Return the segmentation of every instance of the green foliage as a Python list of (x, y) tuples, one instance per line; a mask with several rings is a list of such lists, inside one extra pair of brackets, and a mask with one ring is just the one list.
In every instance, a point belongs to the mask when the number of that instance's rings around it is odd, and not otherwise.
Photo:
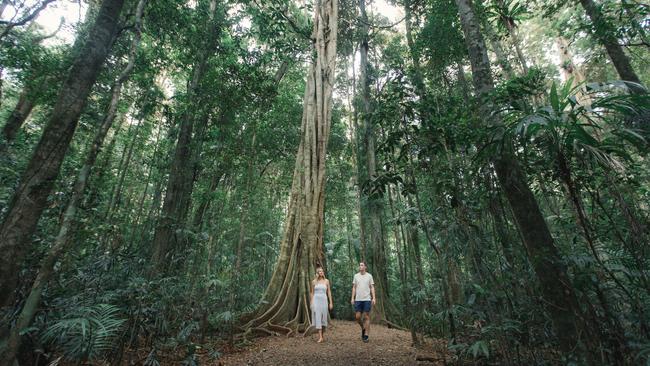
[[(500, 34), (495, 37), (508, 55), (514, 50), (505, 34), (516, 28), (530, 68), (526, 73), (514, 66), (515, 78), (501, 78), (493, 64), (496, 88), (488, 101), (475, 99), (465, 42), (455, 1), (450, 0), (390, 1), (411, 11), (412, 44), (407, 43), (403, 20), (391, 21), (370, 5), (370, 116), (359, 111), (358, 49), (361, 29), (356, 1), (340, 1), (339, 63), (328, 157), (324, 238), (327, 275), (332, 285), (335, 318), (352, 319), (354, 314), (349, 305), (350, 282), (360, 259), (372, 257), (374, 248), (361, 228), (368, 218), (364, 196), (381, 201), (390, 320), (426, 336), (449, 339), (449, 350), (463, 362), (478, 364), (562, 364), (557, 341), (538, 282), (521, 241), (521, 233), (490, 162), (506, 148), (515, 153), (541, 209), (583, 309), (600, 333), (598, 363), (621, 359), (629, 364), (648, 363), (648, 266), (647, 231), (649, 226), (650, 170), (647, 162), (650, 100), (646, 94), (629, 94), (625, 83), (618, 81), (604, 50), (591, 35), (605, 33), (626, 47), (641, 80), (648, 82), (648, 6), (636, 1), (597, 1), (604, 15), (603, 24), (592, 24), (575, 2), (474, 1), (483, 31), (495, 23)], [(303, 108), (305, 61), (311, 59), (311, 5), (286, 0), (218, 2), (219, 45), (208, 59), (194, 100), (186, 93), (206, 36), (209, 1), (149, 0), (146, 6), (142, 42), (135, 68), (123, 90), (118, 119), (103, 146), (78, 215), (72, 243), (45, 292), (36, 323), (24, 331), (25, 336), (39, 335), (54, 351), (78, 362), (116, 362), (123, 353), (147, 354), (144, 365), (160, 366), (172, 352), (180, 363), (194, 366), (205, 352), (216, 360), (224, 350), (213, 344), (236, 339), (240, 317), (253, 312), (272, 275), (278, 254), (293, 174)], [(0, 213), (5, 213), (18, 178), (30, 158), (75, 48), (42, 44), (29, 26), (12, 31), (0, 43), (0, 65), (3, 75), (1, 115), (5, 120), (25, 87), (38, 104), (15, 142), (0, 154)], [(111, 85), (123, 66), (130, 43), (131, 8), (81, 119), (21, 273), (24, 289), (53, 241), (76, 174), (111, 97)], [(191, 145), (197, 163), (185, 182), (193, 186), (186, 222), (173, 232), (180, 240), (166, 275), (151, 271), (153, 233), (161, 220), (171, 162), (176, 151), (179, 123), (187, 114), (195, 121)], [(587, 82), (561, 81), (555, 46), (558, 35), (568, 39), (574, 63), (586, 77)], [(375, 134), (377, 171), (373, 177), (366, 176), (363, 121), (369, 121)], [(580, 224), (559, 171), (562, 161), (583, 208), (586, 224)], [(478, 115), (482, 102), (491, 104), (493, 116)], [(499, 117), (505, 124), (488, 128), (489, 117)], [(583, 225), (593, 236), (594, 250), (588, 247)], [(488, 56), (494, 61), (493, 45), (488, 41)], [(76, 30), (83, 40), (84, 26)]]
[(507, 33), (519, 23), (529, 17), (530, 13), (526, 6), (526, 4), (518, 0), (493, 0), (486, 6), (486, 10), (491, 21), (497, 25), (497, 26), (502, 32)]
[[(637, 115), (650, 108), (650, 99), (645, 95), (630, 95), (618, 93), (614, 85), (589, 85), (586, 93), (580, 86), (572, 87), (573, 80), (569, 80), (558, 88), (557, 84), (553, 83), (548, 95), (548, 105), (536, 108), (532, 113), (526, 114), (527, 110), (514, 107), (506, 116), (510, 129), (528, 141), (544, 144), (556, 153), (560, 153), (569, 157), (579, 155), (597, 162), (607, 168), (619, 170), (624, 166), (615, 157), (631, 160), (628, 148), (634, 146), (640, 153), (648, 149), (647, 141), (639, 132), (627, 127), (624, 122), (628, 117)], [(591, 102), (579, 103), (578, 98), (591, 98)]]
[(65, 356), (73, 360), (83, 361), (90, 360), (96, 360), (103, 356), (115, 346), (116, 339), (122, 335), (123, 326), (126, 320), (122, 316), (120, 309), (112, 305), (106, 304), (100, 304), (89, 306), (84, 306), (68, 309), (62, 317), (51, 320), (42, 335), (43, 342), (52, 343), (61, 349)]
[(475, 359), (484, 357), (489, 359), (490, 355), (489, 346), (487, 342), (483, 340), (479, 340), (470, 345), (462, 343), (452, 345), (448, 346), (451, 351), (459, 353), (461, 356), (470, 355)]

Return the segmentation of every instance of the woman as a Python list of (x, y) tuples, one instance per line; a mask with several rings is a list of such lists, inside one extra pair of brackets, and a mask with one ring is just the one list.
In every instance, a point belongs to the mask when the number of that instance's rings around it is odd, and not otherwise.
[[(319, 336), (318, 343), (323, 342), (323, 327), (327, 327), (328, 314), (328, 310), (333, 309), (333, 302), (331, 293), (329, 280), (325, 278), (324, 271), (320, 266), (316, 271), (316, 278), (313, 280), (310, 293), (311, 297), (312, 323), (318, 331)], [(329, 307), (328, 304), (328, 298), (329, 300)]]

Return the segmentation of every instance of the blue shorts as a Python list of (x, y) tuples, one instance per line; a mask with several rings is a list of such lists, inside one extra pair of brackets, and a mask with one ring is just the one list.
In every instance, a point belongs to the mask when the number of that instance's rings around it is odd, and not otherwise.
[(354, 306), (355, 312), (364, 312), (369, 313), (371, 310), (371, 305), (372, 305), (371, 301), (355, 301)]

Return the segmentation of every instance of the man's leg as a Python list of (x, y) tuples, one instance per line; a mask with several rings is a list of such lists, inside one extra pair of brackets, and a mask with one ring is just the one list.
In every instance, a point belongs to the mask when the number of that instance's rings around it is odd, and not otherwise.
[(369, 333), (370, 325), (370, 316), (368, 312), (364, 312), (363, 315), (363, 327), (365, 330), (366, 337)]
[(359, 311), (355, 311), (355, 316), (356, 322), (360, 325), (361, 329), (361, 338), (362, 340), (365, 339), (365, 335), (366, 333), (364, 327), (364, 322), (363, 313)]

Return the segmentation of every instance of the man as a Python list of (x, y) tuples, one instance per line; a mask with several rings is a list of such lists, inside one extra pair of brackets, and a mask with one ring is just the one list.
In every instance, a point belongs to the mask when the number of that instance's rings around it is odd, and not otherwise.
[(361, 327), (362, 331), (361, 339), (367, 343), (369, 338), (370, 316), (371, 306), (376, 304), (376, 299), (373, 278), (371, 274), (366, 272), (366, 266), (365, 262), (360, 262), (359, 267), (359, 272), (354, 275), (352, 290), (351, 304), (354, 305), (356, 322), (357, 321)]

